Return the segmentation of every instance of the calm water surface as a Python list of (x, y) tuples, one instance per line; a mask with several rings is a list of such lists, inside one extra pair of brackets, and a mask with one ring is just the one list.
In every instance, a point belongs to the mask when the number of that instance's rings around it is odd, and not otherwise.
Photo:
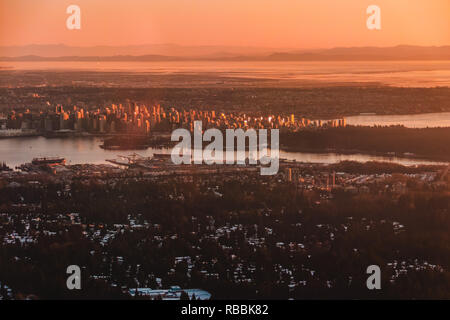
[(312, 81), (320, 83), (337, 83), (358, 82), (363, 83), (376, 82), (384, 85), (406, 87), (423, 87), (450, 86), (450, 61), (297, 61), (282, 61), (278, 62), (260, 61), (253, 62), (215, 61), (127, 62), (89, 62), (0, 62), (0, 68), (7, 70), (56, 70), (112, 72), (144, 73), (162, 75), (187, 74), (200, 74), (209, 73), (226, 77), (252, 78), (286, 80)]
[[(54, 156), (61, 156), (66, 158), (69, 164), (81, 164), (85, 163), (102, 164), (107, 163), (105, 159), (113, 159), (120, 155), (128, 155), (135, 152), (143, 156), (150, 156), (155, 153), (163, 153), (170, 154), (170, 149), (156, 149), (150, 148), (146, 150), (138, 150), (114, 151), (101, 149), (99, 146), (102, 142), (100, 138), (59, 138), (47, 139), (43, 137), (24, 137), (22, 138), (0, 139), (0, 161), (4, 161), (12, 168), (24, 163), (29, 162), (35, 157)], [(322, 163), (334, 163), (345, 160), (351, 160), (364, 162), (369, 161), (382, 161), (393, 162), (405, 165), (430, 164), (442, 164), (442, 162), (437, 162), (413, 159), (405, 159), (394, 157), (387, 157), (358, 154), (349, 155), (332, 153), (318, 153), (286, 152), (280, 151), (280, 158), (303, 162)]]
[(378, 125), (383, 126), (398, 125), (402, 125), (406, 127), (412, 128), (443, 127), (450, 127), (450, 112), (443, 112), (439, 113), (429, 113), (410, 115), (362, 115), (356, 116), (346, 117), (347, 124), (351, 125), (372, 126)]

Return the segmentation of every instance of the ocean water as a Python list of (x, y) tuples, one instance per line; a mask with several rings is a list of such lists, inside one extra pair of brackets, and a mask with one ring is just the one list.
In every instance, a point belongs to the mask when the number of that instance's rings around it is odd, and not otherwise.
[(222, 77), (229, 77), (294, 81), (319, 84), (359, 83), (377, 83), (382, 85), (406, 87), (423, 87), (450, 86), (450, 61), (339, 61), (261, 62), (184, 61), (165, 62), (90, 62), (0, 62), (0, 70), (54, 70), (113, 72), (144, 73), (155, 75), (214, 75)]
[[(66, 157), (68, 164), (82, 164), (86, 163), (99, 164), (105, 164), (107, 159), (114, 159), (121, 155), (129, 155), (135, 152), (140, 155), (148, 157), (156, 153), (170, 154), (171, 149), (159, 149), (149, 148), (146, 150), (128, 150), (124, 151), (106, 150), (99, 147), (102, 142), (100, 138), (96, 137), (55, 138), (49, 139), (42, 137), (19, 137), (21, 138), (0, 139), (0, 162), (6, 162), (7, 165), (12, 168), (31, 161), (35, 157), (55, 156)], [(383, 161), (397, 163), (405, 165), (434, 164), (443, 164), (443, 162), (429, 161), (425, 160), (358, 154), (315, 153), (295, 152), (288, 152), (280, 151), (280, 158), (302, 162), (313, 163), (335, 163), (340, 161), (349, 160), (364, 162), (369, 161)]]

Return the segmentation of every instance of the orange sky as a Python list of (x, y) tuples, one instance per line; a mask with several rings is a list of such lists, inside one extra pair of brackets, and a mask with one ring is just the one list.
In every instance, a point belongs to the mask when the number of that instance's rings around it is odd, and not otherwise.
[[(450, 0), (0, 0), (0, 45), (49, 44), (61, 43), (80, 46), (173, 43), (185, 45), (225, 45), (308, 48), (343, 46), (386, 46), (402, 44), (421, 45), (450, 45)], [(81, 6), (82, 20), (82, 29), (78, 31), (70, 31), (66, 29), (66, 9), (71, 3)], [(366, 27), (366, 9), (371, 3), (381, 6), (382, 24), (382, 31), (369, 31)]]

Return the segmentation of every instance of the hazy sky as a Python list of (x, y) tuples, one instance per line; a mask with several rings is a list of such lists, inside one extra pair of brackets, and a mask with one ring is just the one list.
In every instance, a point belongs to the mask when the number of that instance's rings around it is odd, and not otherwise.
[[(386, 46), (402, 44), (423, 45), (450, 45), (450, 0), (0, 0), (0, 45), (49, 44), (61, 43), (80, 46), (173, 43), (185, 45), (225, 45), (308, 48), (343, 46)], [(366, 28), (366, 9), (371, 3), (381, 7), (382, 31), (371, 31)], [(71, 4), (79, 5), (81, 9), (81, 30), (67, 30), (66, 25), (66, 8)]]

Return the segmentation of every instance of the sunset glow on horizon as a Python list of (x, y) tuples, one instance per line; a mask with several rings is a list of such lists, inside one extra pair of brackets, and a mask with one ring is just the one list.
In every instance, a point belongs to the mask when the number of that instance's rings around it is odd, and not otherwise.
[[(215, 0), (211, 1), (201, 0), (113, 0), (2, 0), (0, 4), (0, 46), (39, 44), (62, 44), (78, 46), (110, 45), (115, 46), (161, 43), (171, 43), (196, 46), (203, 45), (252, 46), (279, 48), (326, 48), (340, 46), (392, 46), (401, 44), (416, 45), (434, 45), (438, 46), (450, 44), (450, 0), (432, 0), (428, 1), (408, 0), (339, 0)], [(368, 30), (366, 26), (366, 8), (374, 3), (381, 8), (382, 30)], [(67, 30), (66, 25), (66, 8), (73, 3), (81, 8), (81, 30)]]

